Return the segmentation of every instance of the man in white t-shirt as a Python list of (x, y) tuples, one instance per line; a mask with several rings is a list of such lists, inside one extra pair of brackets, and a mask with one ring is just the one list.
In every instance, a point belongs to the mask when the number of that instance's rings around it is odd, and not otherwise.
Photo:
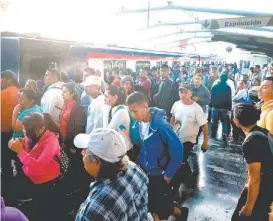
[(103, 126), (103, 119), (104, 95), (100, 94), (101, 80), (99, 77), (95, 76), (88, 76), (82, 84), (84, 87), (87, 94), (88, 95), (92, 98), (92, 102), (90, 104), (88, 108), (87, 114), (87, 118), (86, 133), (89, 134), (95, 129), (104, 127)]
[(208, 133), (207, 118), (202, 109), (200, 105), (199, 105), (191, 99), (192, 95), (192, 86), (180, 86), (179, 91), (180, 101), (175, 102), (171, 110), (172, 117), (170, 122), (173, 126), (179, 137), (182, 144), (183, 142), (184, 152), (183, 161), (181, 169), (181, 173), (178, 172), (177, 177), (177, 182), (178, 188), (183, 180), (185, 175), (191, 175), (192, 173), (190, 166), (187, 160), (189, 155), (191, 152), (196, 141), (196, 137), (198, 136), (199, 128), (201, 127), (204, 134), (204, 140), (201, 148), (203, 152), (206, 152), (208, 147)]

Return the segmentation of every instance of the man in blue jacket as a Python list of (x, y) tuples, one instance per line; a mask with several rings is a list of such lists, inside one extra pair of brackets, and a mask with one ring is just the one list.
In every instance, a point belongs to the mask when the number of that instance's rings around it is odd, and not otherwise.
[(152, 213), (154, 220), (166, 219), (172, 214), (176, 216), (176, 220), (186, 220), (188, 215), (188, 208), (183, 207), (179, 208), (174, 206), (173, 201), (171, 184), (170, 184), (173, 177), (180, 167), (183, 159), (183, 147), (172, 127), (167, 121), (166, 111), (156, 108), (149, 108), (144, 93), (136, 92), (127, 97), (127, 104), (132, 114), (132, 116), (138, 123), (135, 125), (138, 132), (138, 139), (135, 140), (136, 144), (140, 147), (140, 158), (139, 156), (140, 165), (146, 172), (149, 178), (148, 195), (148, 210)]

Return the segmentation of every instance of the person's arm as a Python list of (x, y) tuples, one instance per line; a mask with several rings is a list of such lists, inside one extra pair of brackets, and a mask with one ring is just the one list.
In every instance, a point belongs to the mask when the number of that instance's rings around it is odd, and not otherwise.
[(208, 148), (208, 127), (207, 122), (206, 124), (202, 126), (202, 130), (204, 135), (204, 139), (203, 143), (201, 147), (201, 150), (204, 152), (206, 152)]
[(175, 121), (175, 115), (174, 117), (176, 107), (176, 103), (174, 103), (171, 110), (171, 115), (172, 115), (170, 120), (170, 124), (174, 127)]
[(173, 127), (175, 123), (175, 116), (173, 114), (170, 120), (170, 123)]
[(260, 176), (261, 170), (261, 162), (254, 162), (247, 165), (248, 171), (248, 185), (249, 183), (248, 190), (247, 200), (246, 202), (240, 213), (240, 215), (250, 216), (251, 214), (257, 199), (258, 195), (259, 195), (261, 178)]
[(273, 133), (273, 109), (271, 110), (267, 113), (265, 117), (266, 128), (272, 135)]
[(164, 173), (164, 177), (168, 179), (170, 180), (181, 166), (181, 164), (183, 160), (183, 146), (181, 142), (170, 124), (166, 123), (164, 126), (164, 128), (159, 131), (159, 132), (162, 137), (163, 141), (166, 145), (168, 148), (170, 159), (170, 160)]
[(19, 113), (20, 113), (22, 109), (21, 110), (21, 105), (19, 104), (14, 108), (12, 118), (12, 129), (15, 131), (22, 131), (23, 127), (22, 122), (18, 120)]
[(228, 109), (229, 111), (232, 110), (232, 92), (231, 88), (229, 88), (227, 97), (228, 105)]
[(204, 89), (201, 96), (199, 98), (198, 102), (201, 106), (205, 105), (209, 105), (211, 97), (210, 94), (209, 90), (204, 87), (203, 87)]

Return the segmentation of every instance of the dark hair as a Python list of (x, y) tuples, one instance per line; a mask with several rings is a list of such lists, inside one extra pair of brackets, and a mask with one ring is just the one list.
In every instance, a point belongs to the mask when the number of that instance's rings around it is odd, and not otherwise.
[(123, 78), (122, 81), (122, 85), (124, 85), (128, 80), (131, 84), (133, 88), (134, 83), (133, 78), (131, 76), (127, 76)]
[(122, 75), (125, 76), (130, 76), (129, 72), (125, 70), (126, 71), (122, 71)]
[(259, 68), (260, 70), (260, 65), (255, 65), (255, 68)]
[(169, 66), (166, 64), (162, 64), (161, 67), (161, 69), (168, 69), (169, 71)]
[(136, 103), (140, 104), (145, 103), (147, 102), (144, 94), (140, 92), (135, 92), (133, 93), (127, 97), (126, 103), (127, 105), (131, 105), (135, 103)]
[(126, 93), (125, 89), (122, 87), (120, 88), (114, 85), (109, 85), (109, 87), (105, 90), (108, 90), (110, 95), (113, 96), (117, 96), (117, 100), (115, 106), (122, 105), (124, 105), (126, 101), (127, 96)]
[(228, 74), (223, 73), (223, 74), (220, 75), (220, 81), (224, 83), (227, 82), (228, 78)]
[(268, 76), (270, 77), (265, 77), (264, 80), (267, 80), (272, 81), (273, 84), (273, 76)]
[(90, 67), (86, 67), (85, 69), (84, 67), (84, 72), (88, 72), (92, 75), (96, 75), (96, 73), (95, 69)]
[(247, 127), (256, 124), (256, 123), (260, 118), (260, 112), (254, 105), (250, 104), (239, 104), (235, 106), (234, 112), (234, 116), (239, 122), (242, 126)]
[(156, 71), (157, 71), (157, 68), (156, 67), (152, 67), (151, 72)]
[(37, 104), (37, 93), (34, 91), (30, 89), (23, 89), (19, 91), (24, 94), (27, 98), (29, 100), (33, 100), (34, 104)]
[(59, 80), (61, 80), (61, 75), (58, 69), (54, 68), (51, 68), (47, 70), (50, 74), (51, 75), (55, 77)]
[(50, 114), (46, 113), (31, 112), (24, 118), (22, 122), (26, 130), (26, 132), (27, 136), (31, 139), (35, 138), (35, 129), (44, 127), (50, 131), (58, 134), (59, 136), (59, 142), (61, 146), (63, 143), (63, 139), (60, 128), (59, 127), (54, 121)]
[(76, 87), (75, 83), (71, 82), (65, 84), (61, 87), (63, 87), (67, 88), (70, 94), (74, 94), (73, 97), (73, 99), (77, 102), (81, 101), (80, 100), (80, 97), (76, 89)]
[(202, 81), (204, 78), (204, 76), (202, 74), (198, 73), (194, 75), (194, 77), (199, 76), (201, 79)]
[(89, 161), (99, 161), (100, 163), (100, 169), (97, 177), (98, 181), (102, 181), (107, 179), (111, 179), (112, 180), (117, 178), (118, 174), (119, 174), (126, 171), (128, 167), (128, 164), (129, 160), (127, 155), (123, 156), (119, 162), (113, 163), (108, 162), (100, 158), (94, 154), (92, 153), (88, 153), (88, 150), (87, 152), (87, 156)]
[(10, 80), (12, 85), (18, 87), (16, 88), (20, 88), (20, 85), (18, 81), (15, 73), (9, 70), (4, 70), (6, 71), (1, 72), (1, 79), (3, 79)]

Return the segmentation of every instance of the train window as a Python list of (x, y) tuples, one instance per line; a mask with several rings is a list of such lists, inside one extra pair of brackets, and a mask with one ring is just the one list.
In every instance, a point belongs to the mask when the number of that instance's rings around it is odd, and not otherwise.
[(244, 68), (250, 68), (250, 61), (244, 61)]
[(161, 62), (157, 61), (156, 64), (156, 68), (160, 68), (161, 64)]
[(104, 70), (110, 71), (112, 68), (112, 62), (110, 61), (105, 61), (103, 62)]
[(119, 67), (120, 70), (123, 71), (126, 69), (126, 61), (117, 61), (115, 66)]
[(140, 68), (143, 67), (148, 67), (146, 68), (150, 69), (150, 61), (136, 61), (136, 71), (139, 72)]

